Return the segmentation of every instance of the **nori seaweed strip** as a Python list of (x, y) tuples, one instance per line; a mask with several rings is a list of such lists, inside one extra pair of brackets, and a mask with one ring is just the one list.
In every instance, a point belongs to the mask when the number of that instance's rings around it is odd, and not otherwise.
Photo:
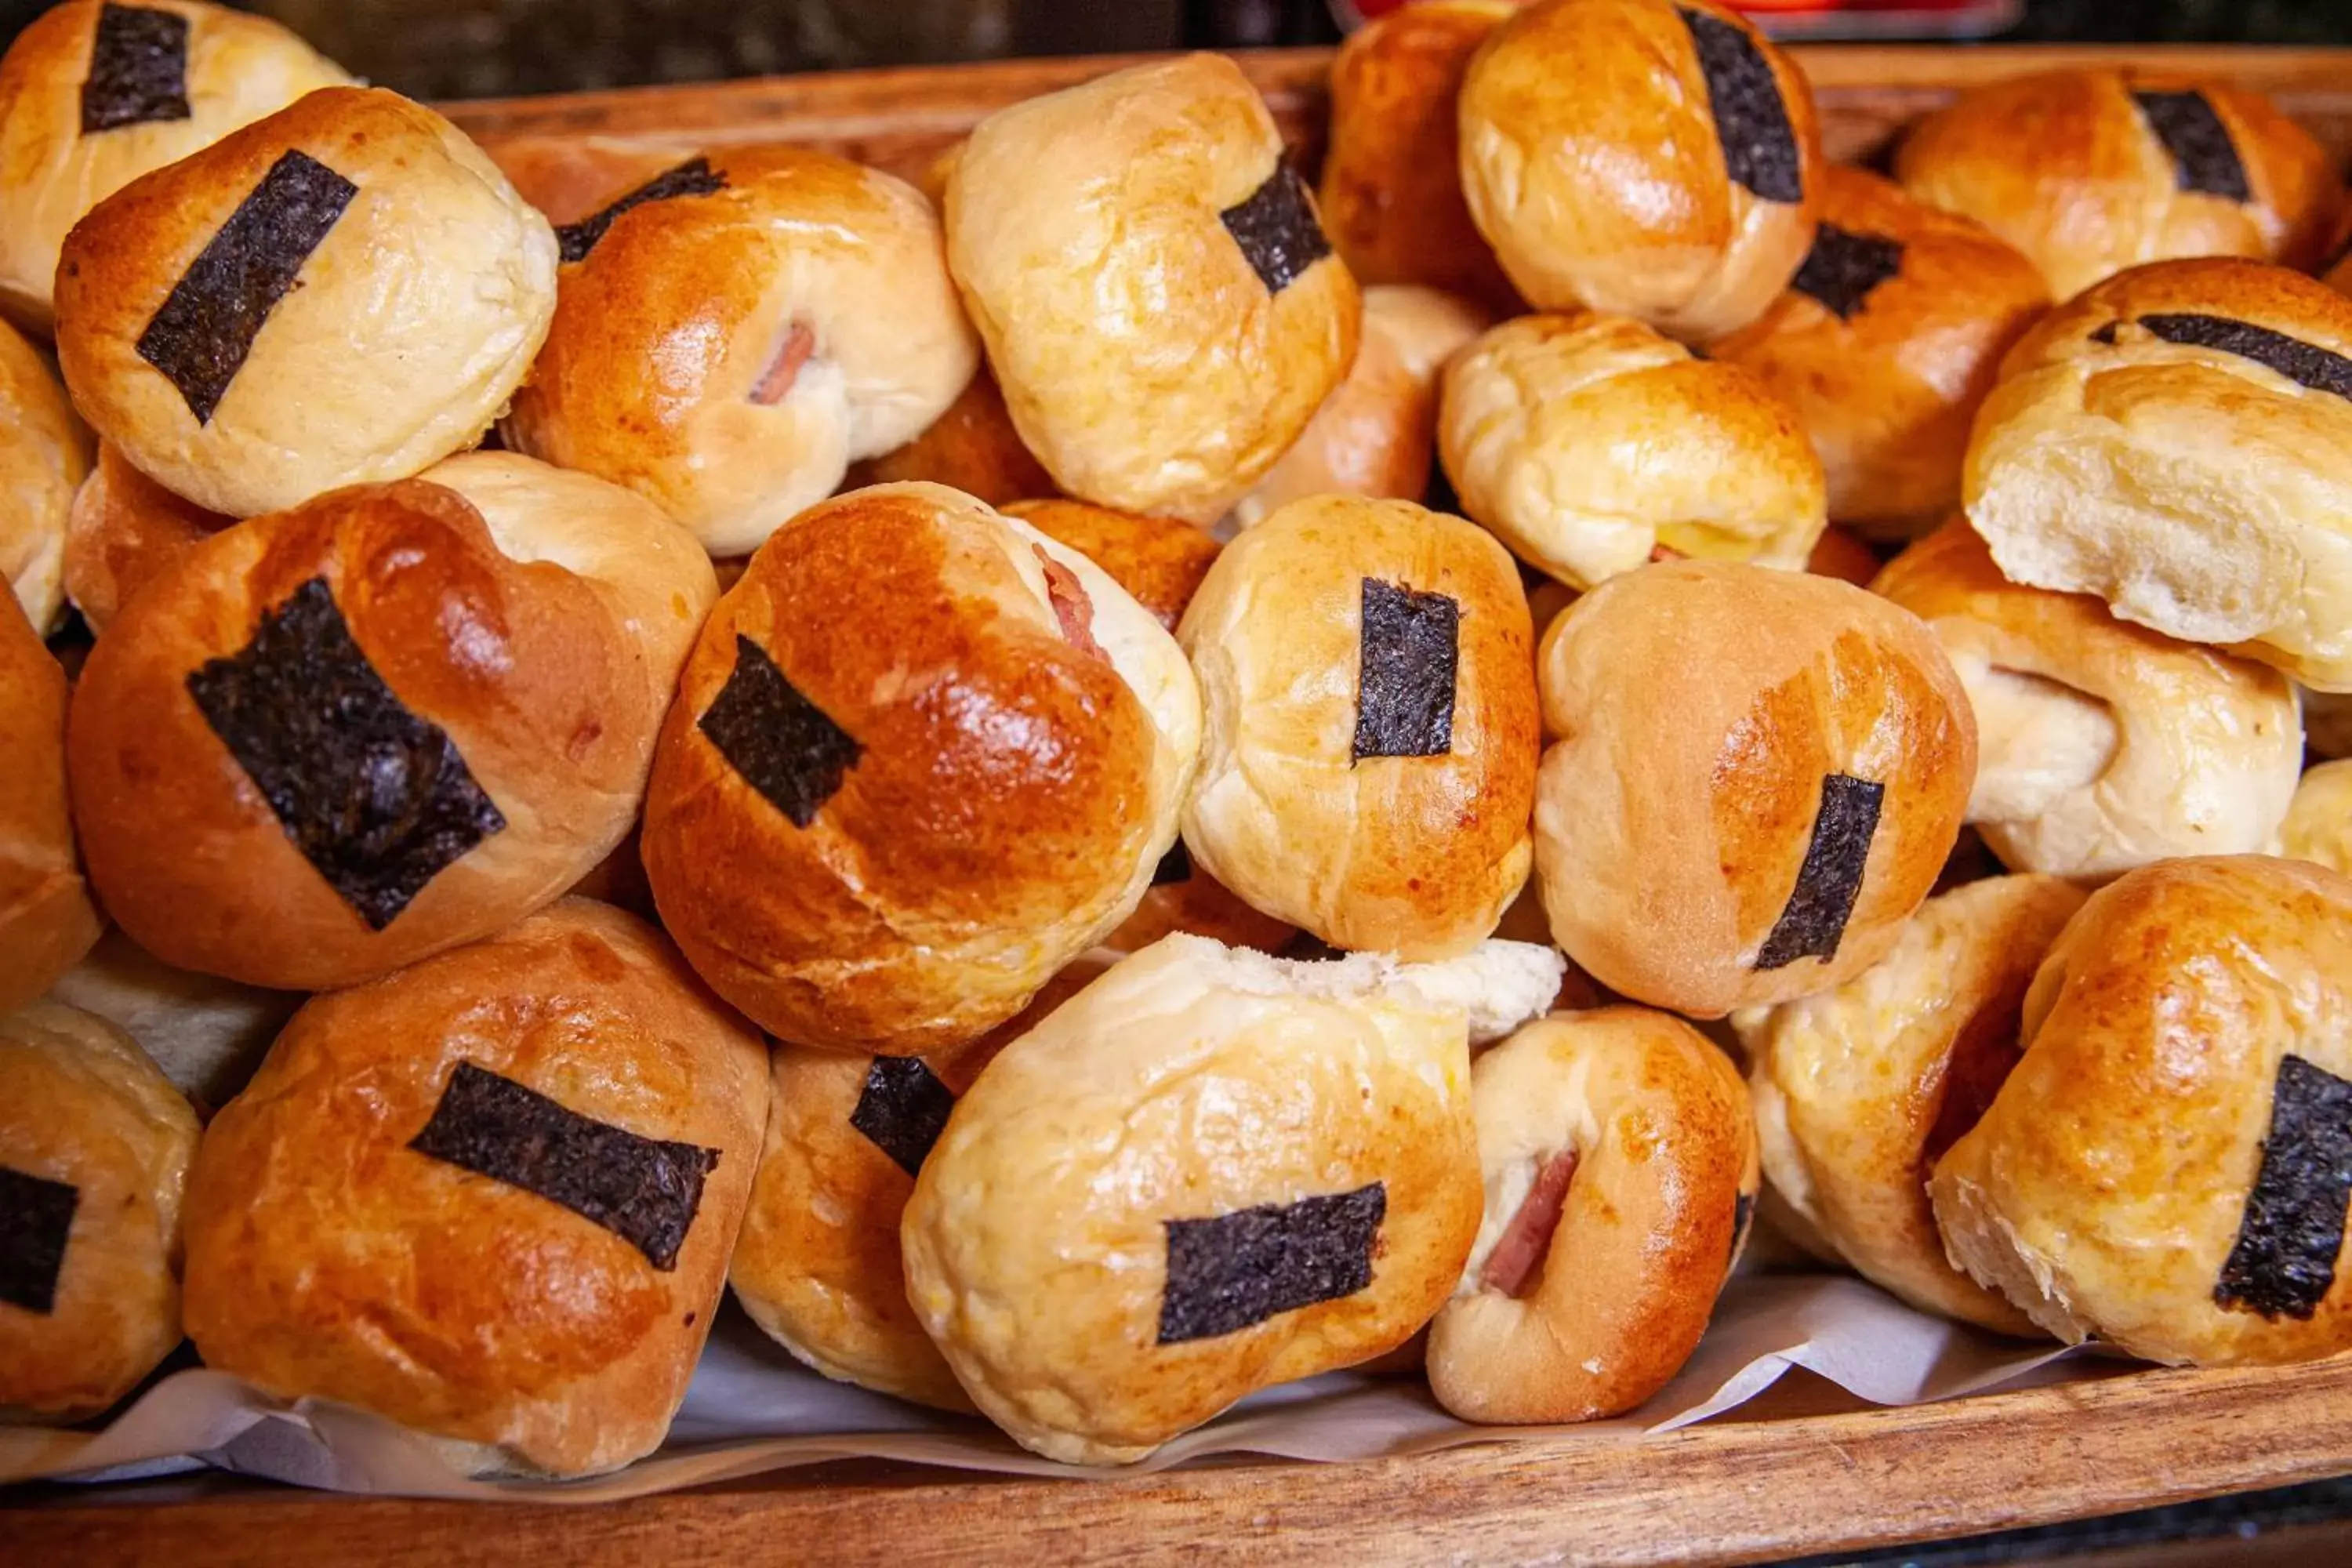
[(1304, 183), (1286, 161), (1243, 203), (1221, 212), (1221, 220), (1270, 293), (1278, 293), (1330, 252), (1329, 242), (1319, 226)]
[(1834, 958), (1864, 877), (1869, 848), (1880, 818), (1885, 785), (1832, 773), (1823, 776), (1819, 807), (1808, 849), (1783, 911), (1759, 952), (1754, 967), (1760, 971), (1778, 969), (1805, 957)]
[(796, 826), (806, 829), (863, 754), (863, 747), (795, 688), (760, 645), (739, 634), (737, 661), (730, 679), (698, 724), (701, 731), (737, 772)]
[(1263, 1322), (1283, 1312), (1354, 1294), (1372, 1283), (1371, 1258), (1386, 1208), (1384, 1183), (1376, 1182), (1349, 1193), (1306, 1198), (1291, 1204), (1260, 1205), (1210, 1218), (1166, 1221), (1166, 1277), (1159, 1321), (1158, 1343), (1168, 1344), (1221, 1336)]
[(698, 156), (660, 174), (586, 218), (556, 228), (562, 261), (569, 263), (583, 260), (622, 215), (646, 203), (685, 196), (710, 195), (727, 188), (724, 176), (711, 169), (707, 157)]
[(139, 355), (173, 382), (199, 424), (207, 424), (239, 372), (276, 304), (294, 287), (302, 266), (335, 225), (358, 190), (350, 180), (298, 150), (282, 154), (179, 279), (136, 342)]
[[(2211, 348), (2258, 363), (2309, 388), (2352, 400), (2352, 359), (2275, 331), (2228, 318), (2180, 312), (2139, 317), (2137, 324), (2165, 341), (2178, 344)], [(2099, 341), (2114, 342), (2112, 325)]]
[(80, 132), (88, 135), (138, 123), (188, 120), (192, 114), (186, 87), (189, 22), (184, 16), (173, 12), (109, 5), (101, 5), (93, 34), (91, 57), (80, 96)]
[(1811, 298), (1842, 319), (1850, 321), (1864, 306), (1874, 289), (1899, 274), (1905, 247), (1898, 242), (1883, 237), (1850, 231), (1827, 222), (1820, 223), (1813, 244), (1790, 287)]
[(2281, 1059), (2258, 1173), (2244, 1206), (2239, 1234), (2221, 1272), (2212, 1298), (2224, 1310), (2250, 1310), (2268, 1319), (2311, 1320), (2331, 1290), (2352, 1196), (2352, 1083), (2292, 1053)]
[(51, 1313), (79, 1195), (76, 1186), (0, 1166), (0, 1303), (45, 1315)]
[(1186, 845), (1180, 837), (1160, 859), (1155, 868), (1150, 884), (1155, 887), (1181, 884), (1190, 881), (1194, 871)]
[(2145, 118), (2162, 143), (2173, 163), (2177, 190), (2218, 195), (2241, 204), (2252, 199), (2246, 169), (2226, 125), (2203, 93), (2193, 89), (2170, 91), (2139, 90), (2132, 94)]
[(946, 1126), (957, 1098), (923, 1061), (914, 1057), (877, 1057), (872, 1061), (856, 1104), (848, 1119), (852, 1126), (911, 1176), (918, 1174), (926, 1157)]
[(263, 616), (249, 643), (234, 656), (209, 660), (186, 677), (186, 688), (208, 724), (262, 795), (289, 840), (373, 931), (387, 927), (436, 875), (508, 825), (444, 730), (405, 709), (356, 644), (323, 578), (311, 578)]
[(1769, 62), (1746, 30), (1710, 13), (1677, 6), (1678, 13), (1689, 31), (1708, 90), (1710, 109), (1728, 177), (1765, 201), (1793, 204), (1803, 200), (1801, 164), (1796, 137)]
[(573, 1111), (547, 1096), (467, 1060), (455, 1067), (432, 1116), (407, 1147), (420, 1153), (547, 1199), (584, 1217), (635, 1247), (656, 1270), (671, 1272), (696, 1215), (706, 1176), (719, 1163), (719, 1152), (682, 1142), (650, 1139)]
[(1450, 752), (1458, 670), (1459, 605), (1443, 594), (1421, 593), (1368, 577), (1361, 580), (1359, 688), (1352, 758), (1438, 756)]

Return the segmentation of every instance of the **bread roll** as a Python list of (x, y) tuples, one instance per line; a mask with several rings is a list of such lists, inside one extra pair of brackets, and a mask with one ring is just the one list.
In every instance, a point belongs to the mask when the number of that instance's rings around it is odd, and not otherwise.
[(205, 1116), (228, 1100), (250, 1079), (275, 1037), (305, 997), (297, 993), (259, 988), (169, 966), (147, 952), (119, 930), (109, 930), (85, 957), (58, 978), (47, 999), (100, 1017), (129, 1036), (176, 1089)]
[(130, 1038), (100, 1018), (48, 1001), (0, 1015), (0, 1417), (68, 1423), (98, 1415), (128, 1394), (180, 1342), (180, 1212), (183, 1185), (200, 1135), (193, 1110)]
[(241, 518), (289, 508), (337, 486), (404, 479), (475, 443), (517, 389), (545, 336), (555, 302), (556, 237), (474, 144), (436, 113), (387, 91), (331, 87), (122, 188), (77, 224), (63, 247), (57, 299), (58, 358), (78, 408), (132, 464), (203, 508)]
[(132, 467), (110, 444), (100, 443), (90, 469), (73, 496), (64, 535), (63, 582), (66, 595), (94, 633), (102, 633), (129, 595), (150, 578), (163, 574), (192, 547), (232, 521), (186, 501)]
[(1490, 933), (1527, 878), (1531, 852), (1528, 830), (1538, 739), (1526, 598), (1507, 554), (1475, 526), (1402, 501), (1329, 496), (1293, 503), (1227, 545), (1187, 613), (1179, 635), (1199, 674), (1208, 711), (1200, 780), (1183, 812), (1184, 842), (1195, 860), (1247, 902), (1343, 949), (1370, 949), (1425, 960), (1465, 953)]
[(1824, 471), (1793, 411), (1744, 368), (1705, 360), (1631, 319), (1582, 313), (1521, 317), (1490, 331), (1454, 358), (1444, 374), (1439, 438), (1444, 464), (1466, 515), (1494, 531), (1528, 564), (1580, 590), (1654, 560), (1680, 555), (1743, 560), (1801, 570), (1826, 521)]
[(60, 245), (69, 228), (96, 204), (139, 176), (184, 158), (244, 125), (278, 111), (313, 90), (352, 79), (275, 21), (189, 0), (139, 0), (134, 5), (69, 0), (48, 9), (23, 28), (0, 62), (0, 308), (28, 330), (47, 332)]
[(1362, 1362), (1404, 1342), (1444, 1302), (1475, 1237), (1481, 1212), (1467, 1055), (1471, 1035), (1504, 1032), (1543, 1005), (1559, 983), (1559, 964), (1548, 950), (1499, 942), (1444, 964), (1411, 965), (1370, 953), (1330, 963), (1286, 963), (1180, 934), (1123, 962), (1005, 1049), (956, 1106), (917, 1180), (900, 1227), (910, 1304), (976, 1405), (1027, 1448), (1071, 1463), (1129, 1463), (1257, 1388)]
[(2288, 858), (2315, 862), (2342, 873), (2352, 874), (2352, 760), (2326, 763), (2310, 769), (2302, 777), (2280, 831), (2280, 852)]
[(1263, 100), (1230, 58), (1198, 53), (1123, 70), (1000, 110), (976, 128), (948, 176), (945, 207), (949, 261), (1021, 436), (1066, 493), (1118, 509), (1211, 522), (1275, 464), (1346, 372), (1356, 350), (1360, 305), (1355, 283), (1326, 241), (1306, 185), (1283, 161), (1283, 143)]
[(1022, 441), (993, 376), (983, 363), (949, 408), (910, 441), (890, 452), (851, 464), (843, 489), (857, 489), (890, 482), (937, 482), (963, 491), (992, 506), (1055, 494), (1053, 479)]
[(1696, 1349), (1746, 1237), (1759, 1184), (1756, 1126), (1737, 1071), (1725, 1055), (1685, 1022), (1644, 1008), (1616, 1006), (1541, 1019), (1479, 1058), (1473, 1069), (1473, 1101), (1486, 1200), (1483, 1222), (1457, 1286), (1431, 1327), (1427, 1372), (1438, 1402), (1464, 1420), (1510, 1425), (1591, 1420), (1633, 1410), (1666, 1384)]
[(945, 271), (939, 222), (929, 204), (902, 180), (826, 153), (775, 145), (698, 155), (559, 231), (564, 261), (553, 326), (500, 431), (512, 448), (624, 485), (659, 503), (719, 556), (747, 553), (792, 516), (834, 491), (852, 460), (891, 451), (925, 431), (973, 377), (980, 352)]
[(352, 984), (499, 929), (558, 897), (619, 842), (636, 816), (660, 724), (700, 619), (717, 595), (708, 561), (688, 535), (629, 491), (503, 452), (451, 458), (417, 480), (351, 489), (210, 535), (125, 605), (86, 665), (74, 707), (68, 757), (90, 875), (110, 913), (142, 945), (169, 963), (261, 985), (310, 990)]
[(64, 753), (68, 691), (65, 671), (32, 630), (12, 598), (0, 595), (0, 1013), (37, 997), (97, 940), (101, 927), (77, 861), (75, 835), (69, 813)]
[(2352, 1270), (2342, 1255), (2347, 1195), (2352, 1187), (2352, 880), (2321, 867), (2252, 856), (2172, 860), (2135, 871), (2095, 895), (2069, 925), (2035, 978), (2023, 1007), (2023, 1055), (1983, 1117), (1936, 1165), (1930, 1196), (1953, 1260), (2068, 1343), (2094, 1335), (2139, 1358), (2172, 1364), (2263, 1364), (2315, 1359), (2352, 1349)]
[(0, 575), (37, 633), (47, 636), (60, 619), (67, 518), (77, 489), (90, 466), (89, 440), (42, 354), (16, 331), (0, 321)]
[(2293, 684), (2273, 668), (2117, 621), (2098, 598), (2012, 584), (2001, 575), (1981, 539), (1957, 520), (1899, 555), (1878, 578), (1874, 590), (1927, 622), (1944, 647), (1968, 691), (1979, 734), (1979, 766), (1967, 817), (2011, 868), (2096, 881), (2160, 858), (2200, 853), (2256, 853), (2271, 847), (2302, 769), (2304, 747)]
[(1833, 524), (1825, 528), (1809, 555), (1806, 571), (1831, 577), (1866, 588), (1877, 574), (1882, 563), (1874, 550), (1855, 535)]
[(2185, 640), (2231, 645), (2323, 690), (2352, 691), (2352, 301), (2298, 274), (2249, 261), (2211, 259), (2158, 264), (2118, 275), (2053, 311), (2015, 346), (1975, 426), (1963, 479), (1966, 511), (2008, 577), (2041, 587), (2097, 594), (2122, 617)]
[(1633, 999), (1707, 1019), (1841, 985), (1885, 955), (1935, 881), (1958, 836), (1977, 761), (1976, 730), (1964, 689), (1931, 631), (1909, 613), (1840, 581), (1733, 563), (1690, 561), (1647, 566), (1586, 595), (1547, 633), (1538, 676), (1546, 724), (1559, 739), (1544, 754), (1536, 804), (1537, 870), (1555, 941), (1601, 984)]
[(249, 1087), (213, 1121), (189, 1180), (187, 1209), (186, 1326), (206, 1363), (280, 1398), (334, 1398), (418, 1430), (460, 1469), (574, 1477), (618, 1468), (661, 1443), (709, 1330), (751, 1181), (768, 1093), (761, 1037), (709, 998), (657, 931), (586, 900), (567, 900), (504, 931), (373, 984), (311, 1000), (294, 1017)]
[(1172, 637), (1093, 563), (1026, 525), (944, 487), (908, 484), (859, 490), (812, 508), (765, 546), (704, 627), (663, 736), (645, 817), (646, 862), (663, 920), (695, 965), (721, 994), (780, 1037), (814, 1047), (896, 1056), (933, 1051), (971, 1039), (1018, 1012), (1045, 980), (1129, 915), (1176, 837), (1178, 810), (1195, 767), (1201, 727), (1199, 689)]
[(1976, 219), (2032, 259), (2061, 301), (2130, 266), (2170, 258), (2223, 255), (2312, 265), (2333, 222), (2341, 190), (2320, 143), (2261, 94), (2173, 72), (2111, 68), (2074, 68), (2012, 77), (1975, 89), (1916, 124), (1896, 153), (1896, 177), (1918, 201)]
[(1675, 338), (1696, 342), (1734, 331), (1760, 315), (1793, 276), (1812, 240), (1822, 163), (1810, 90), (1796, 66), (1732, 6), (1711, 0), (1545, 0), (1519, 10), (1493, 32), (1471, 62), (1458, 100), (1461, 171), (1470, 213), (1519, 292), (1540, 311), (1581, 308), (1633, 317)]
[(1830, 517), (1878, 536), (1905, 536), (1930, 530), (1957, 506), (1970, 420), (1993, 383), (2002, 353), (2050, 301), (2039, 270), (2028, 258), (1969, 219), (1923, 205), (1876, 174), (1839, 165), (1823, 171), (1822, 218), (1811, 249), (1784, 294), (1752, 325), (1709, 346), (1712, 356), (1741, 365), (1794, 410), (1824, 465)]

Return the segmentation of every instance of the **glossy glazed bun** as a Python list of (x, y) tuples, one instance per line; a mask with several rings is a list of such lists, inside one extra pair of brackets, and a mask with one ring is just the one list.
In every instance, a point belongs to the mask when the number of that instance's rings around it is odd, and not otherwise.
[(13, 329), (0, 321), (0, 577), (37, 631), (46, 636), (60, 618), (67, 521), (76, 490), (90, 466), (90, 442), (58, 381), (37, 350)]
[(37, 997), (98, 939), (101, 925), (77, 861), (75, 833), (69, 813), (64, 754), (68, 692), (66, 672), (29, 626), (12, 597), (0, 597), (0, 1013)]
[(66, 595), (95, 634), (103, 632), (131, 594), (151, 578), (161, 574), (194, 546), (232, 521), (188, 502), (132, 467), (111, 444), (100, 443), (91, 469), (73, 496), (65, 531), (63, 576)]
[(933, 482), (959, 489), (994, 507), (1056, 493), (1053, 479), (1021, 440), (992, 374), (982, 364), (950, 407), (912, 440), (881, 456), (852, 463), (843, 487), (845, 490), (895, 482)]

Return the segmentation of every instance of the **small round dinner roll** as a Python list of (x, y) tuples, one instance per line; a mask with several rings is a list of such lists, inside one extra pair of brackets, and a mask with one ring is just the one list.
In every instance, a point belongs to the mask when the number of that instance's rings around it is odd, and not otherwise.
[(141, 948), (119, 929), (109, 929), (86, 956), (58, 978), (46, 999), (99, 1016), (128, 1035), (202, 1116), (227, 1102), (250, 1079), (279, 1031), (305, 998), (300, 993), (258, 988), (170, 966)]
[(148, 579), (163, 574), (193, 546), (228, 525), (232, 520), (194, 506), (133, 468), (110, 443), (100, 443), (89, 473), (74, 494), (65, 530), (63, 573), (64, 594), (94, 634), (102, 634), (123, 602)]
[(1825, 468), (1830, 517), (1878, 537), (1913, 535), (1933, 527), (1958, 505), (1963, 458), (1974, 414), (1992, 385), (2004, 351), (2049, 304), (2046, 288), (2034, 264), (1971, 219), (1924, 206), (1886, 180), (1859, 169), (1835, 165), (1823, 171), (1822, 218), (1811, 250), (1785, 292), (1750, 326), (1708, 346), (1711, 356), (1743, 366), (1796, 413)]
[(1928, 626), (1891, 603), (1834, 579), (1728, 563), (1662, 563), (1613, 580), (1582, 597), (1548, 632), (1538, 669), (1545, 723), (1559, 739), (1544, 753), (1535, 811), (1537, 871), (1556, 942), (1601, 984), (1632, 999), (1706, 1019), (1832, 989), (1882, 958), (1934, 884), (1958, 837), (1977, 763), (1976, 728), (1963, 687)]
[(65, 759), (68, 685), (64, 669), (34, 632), (12, 597), (0, 594), (0, 1013), (38, 997), (96, 942), (102, 927), (78, 863), (74, 828), (69, 813)]
[(644, 828), (646, 864), (664, 923), (714, 989), (778, 1037), (813, 1047), (886, 1055), (924, 1054), (970, 1040), (1017, 1013), (1047, 979), (1131, 914), (1171, 845), (1201, 744), (1200, 689), (1173, 637), (1092, 561), (1035, 530), (945, 487), (902, 483), (856, 491), (814, 507), (770, 540), (711, 616), (688, 663), (656, 757)]
[(2237, 256), (2309, 267), (2333, 226), (2341, 192), (2320, 142), (2260, 93), (2172, 72), (2110, 68), (2068, 68), (2011, 77), (1972, 89), (1915, 125), (1895, 153), (1895, 176), (1915, 199), (1979, 222), (2035, 262), (2060, 301), (2135, 264), (2180, 258)]
[(1864, 1277), (1915, 1306), (2004, 1333), (2032, 1337), (2033, 1322), (1997, 1292), (1976, 1283), (1948, 1261), (1927, 1195), (1927, 1178), (1945, 1152), (1980, 1118), (2018, 1058), (2020, 1010), (2036, 970), (2086, 894), (2054, 876), (2022, 875), (1975, 881), (1928, 900), (1906, 923), (1886, 957), (1834, 990), (1734, 1017), (1747, 1057), (1766, 1174), (1804, 1226)]
[(1823, 165), (1811, 91), (1797, 66), (1735, 8), (1716, 0), (1544, 0), (1518, 10), (1492, 33), (1470, 63), (1458, 100), (1461, 174), (1470, 213), (1520, 293), (1539, 310), (1591, 310), (1633, 317), (1682, 341), (1701, 342), (1738, 330), (1761, 314), (1793, 276), (1812, 240)]
[(709, 562), (688, 534), (630, 491), (505, 452), (454, 458), (417, 479), (350, 489), (209, 535), (124, 604), (83, 668), (68, 733), (68, 765), (89, 873), (110, 915), (165, 963), (265, 986), (312, 990), (352, 984), (498, 930), (559, 897), (619, 843), (636, 817), (662, 721), (700, 620), (718, 595)]
[(5, 321), (0, 321), (0, 575), (37, 632), (46, 636), (60, 619), (67, 521), (76, 490), (90, 467), (90, 441), (40, 353)]
[(1612, 1006), (1539, 1019), (1479, 1058), (1473, 1068), (1473, 1103), (1486, 1203), (1477, 1238), (1454, 1292), (1431, 1326), (1427, 1371), (1437, 1401), (1460, 1418), (1486, 1425), (1589, 1421), (1633, 1410), (1666, 1384), (1695, 1351), (1742, 1245), (1760, 1183), (1756, 1125), (1736, 1068), (1688, 1023), (1643, 1007)]
[(685, 162), (558, 232), (566, 265), (548, 339), (500, 428), (509, 447), (629, 487), (662, 505), (719, 557), (747, 553), (793, 515), (835, 491), (852, 460), (892, 451), (923, 433), (972, 380), (980, 351), (946, 272), (939, 219), (920, 194), (896, 177), (824, 153), (778, 145), (722, 150)]
[(1456, 354), (1444, 371), (1439, 439), (1444, 463), (1466, 515), (1493, 531), (1528, 564), (1580, 590), (1657, 559), (1676, 555), (1742, 560), (1801, 571), (1827, 521), (1824, 470), (1795, 413), (1745, 368), (1706, 360), (1629, 318), (1582, 313), (1518, 317), (1490, 331)]
[(1200, 678), (1208, 713), (1199, 780), (1183, 813), (1183, 841), (1194, 860), (1248, 903), (1333, 945), (1433, 960), (1465, 952), (1491, 933), (1528, 875), (1528, 822), (1538, 741), (1527, 601), (1509, 555), (1476, 526), (1404, 501), (1334, 496), (1296, 501), (1227, 544), (1186, 614), (1179, 636)]
[(2098, 595), (2122, 617), (2188, 641), (2221, 644), (2279, 667), (2320, 690), (2352, 691), (2352, 301), (2304, 276), (2259, 263), (2222, 258), (2160, 263), (2118, 275), (2052, 312), (2013, 348), (1975, 426), (1963, 476), (1966, 514), (2008, 577), (2034, 586)]
[(2303, 774), (2279, 834), (2280, 853), (2289, 858), (2316, 863), (2352, 876), (2352, 759), (2320, 763)]
[(53, 1002), (39, 1002), (0, 1015), (0, 1419), (68, 1424), (98, 1415), (128, 1394), (181, 1341), (181, 1202), (200, 1129), (193, 1109), (131, 1038), (103, 1019)]
[(949, 174), (944, 205), (949, 262), (1019, 433), (1063, 491), (1111, 508), (1213, 521), (1289, 448), (1355, 356), (1360, 309), (1357, 286), (1325, 238), (1307, 186), (1284, 160), (1282, 138), (1257, 91), (1228, 57), (1194, 54), (1122, 70), (997, 111), (974, 130)]
[(1348, 376), (1325, 402), (1299, 438), (1250, 493), (1237, 501), (1234, 513), (1242, 526), (1250, 526), (1292, 500), (1332, 493), (1421, 501), (1428, 487), (1435, 445), (1439, 376), (1447, 359), (1485, 330), (1493, 318), (1465, 299), (1416, 287), (1385, 286), (1364, 290), (1362, 341)]
[(1284, 961), (1179, 934), (1122, 962), (1002, 1052), (958, 1102), (918, 1176), (900, 1226), (909, 1303), (976, 1406), (1025, 1447), (1067, 1463), (1131, 1463), (1256, 1389), (1367, 1361), (1406, 1342), (1446, 1299), (1479, 1230), (1480, 1192), (1467, 1054), (1472, 1037), (1505, 1033), (1543, 1006), (1559, 983), (1559, 960), (1547, 949), (1497, 942), (1442, 964), (1405, 964), (1376, 953), (1320, 962)]
[(1968, 690), (1979, 733), (1979, 763), (1967, 816), (2008, 867), (2095, 882), (2166, 857), (2262, 852), (2272, 846), (2303, 767), (2304, 745), (2293, 683), (2270, 667), (2118, 621), (2098, 598), (2014, 584), (2002, 576), (1982, 540), (1958, 519), (1900, 554), (1875, 580), (1874, 591), (1928, 623)]
[(576, 899), (382, 981), (312, 999), (297, 1013), (250, 1085), (212, 1121), (188, 1182), (185, 1323), (205, 1363), (282, 1399), (332, 1398), (418, 1430), (459, 1470), (574, 1477), (615, 1469), (659, 1446), (716, 1314), (755, 1167), (769, 1092), (761, 1038), (711, 998), (656, 930), (615, 910)]
[(133, 465), (205, 510), (244, 518), (291, 507), (338, 486), (405, 479), (478, 441), (523, 380), (554, 313), (557, 242), (545, 219), (525, 204), (480, 150), (437, 113), (385, 90), (331, 87), (131, 184), (96, 206), (67, 237), (58, 273), (56, 347), (76, 407)]
[(47, 9), (23, 29), (0, 62), (0, 310), (31, 331), (47, 332), (60, 246), (68, 232), (92, 206), (139, 176), (184, 158), (236, 130), (285, 108), (313, 89), (349, 83), (351, 78), (278, 22), (220, 6), (184, 0), (137, 0), (136, 5), (70, 0)]
[(2352, 1350), (2352, 1260), (2343, 1249), (2352, 1159), (2352, 879), (2318, 866), (2257, 856), (2174, 859), (2135, 871), (2095, 894), (2068, 925), (2032, 983), (2022, 1013), (2022, 1056), (1981, 1119), (1937, 1163), (1929, 1192), (1952, 1261), (2011, 1300), (2046, 1331), (2072, 1344), (2094, 1336), (2141, 1359), (2170, 1364), (2264, 1364), (2311, 1360)]
[(1357, 280), (1367, 285), (1415, 285), (1464, 295), (1506, 315), (1520, 308), (1516, 292), (1465, 205), (1462, 180), (1456, 100), (1472, 55), (1513, 8), (1507, 0), (1421, 0), (1376, 17), (1344, 41), (1331, 61), (1329, 135), (1318, 195), (1330, 241)]
[(896, 482), (933, 482), (959, 489), (993, 506), (1055, 494), (1053, 479), (1021, 440), (993, 375), (983, 363), (948, 409), (911, 440), (891, 451), (851, 464), (842, 488), (849, 489)]

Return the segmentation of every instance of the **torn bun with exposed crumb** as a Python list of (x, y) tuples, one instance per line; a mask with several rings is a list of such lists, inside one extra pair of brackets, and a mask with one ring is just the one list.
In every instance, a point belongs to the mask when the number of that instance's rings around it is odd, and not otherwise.
[(68, 686), (64, 669), (34, 632), (12, 597), (0, 596), (0, 1013), (38, 997), (97, 941), (102, 927), (79, 865), (67, 784), (65, 756)]
[(4, 321), (0, 321), (0, 588), (12, 593), (37, 632), (47, 636), (61, 617), (68, 520), (77, 489), (90, 468), (90, 441), (40, 352)]

